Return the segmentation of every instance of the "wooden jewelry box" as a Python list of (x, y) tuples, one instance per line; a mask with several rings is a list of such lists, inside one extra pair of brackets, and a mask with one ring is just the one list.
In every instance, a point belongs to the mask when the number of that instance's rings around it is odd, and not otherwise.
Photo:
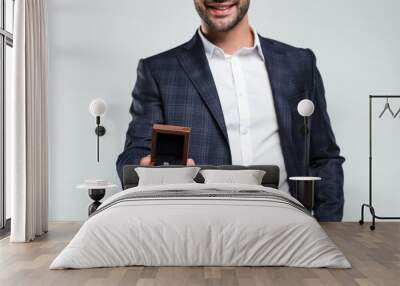
[(189, 149), (189, 136), (192, 128), (187, 127), (170, 125), (154, 124), (152, 131), (151, 163), (152, 166), (163, 165), (186, 165), (188, 157)]

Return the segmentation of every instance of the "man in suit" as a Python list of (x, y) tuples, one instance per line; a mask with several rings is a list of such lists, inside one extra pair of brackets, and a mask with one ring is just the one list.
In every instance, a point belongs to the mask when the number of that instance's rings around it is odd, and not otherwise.
[(148, 165), (150, 161), (151, 134), (153, 123), (187, 126), (192, 128), (190, 139), (188, 164), (210, 164), (214, 165), (229, 164), (247, 165), (260, 164), (274, 164), (280, 167), (280, 190), (293, 192), (294, 187), (287, 177), (304, 174), (304, 135), (300, 132), (304, 121), (297, 112), (297, 103), (306, 97), (315, 103), (315, 112), (311, 119), (310, 174), (322, 177), (316, 196), (314, 214), (321, 221), (341, 221), (343, 212), (343, 173), (342, 164), (344, 160), (336, 143), (328, 115), (322, 79), (316, 65), (316, 58), (311, 50), (297, 48), (259, 36), (249, 24), (247, 12), (251, 0), (193, 0), (202, 21), (201, 26), (189, 42), (160, 54), (140, 60), (137, 71), (137, 81), (133, 91), (130, 112), (133, 118), (127, 131), (125, 147), (117, 162), (117, 170), (121, 178), (124, 164)]

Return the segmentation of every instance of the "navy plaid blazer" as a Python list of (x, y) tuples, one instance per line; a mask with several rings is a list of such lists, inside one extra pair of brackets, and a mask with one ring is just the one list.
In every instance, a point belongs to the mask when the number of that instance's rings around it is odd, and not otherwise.
[[(117, 169), (121, 180), (123, 166), (127, 164), (138, 164), (141, 158), (150, 153), (153, 123), (187, 126), (192, 128), (189, 145), (189, 156), (199, 165), (210, 164), (214, 165), (231, 164), (230, 148), (223, 113), (216, 88), (200, 37), (197, 33), (190, 41), (173, 49), (145, 59), (140, 60), (137, 71), (137, 80), (133, 91), (130, 112), (133, 118), (127, 131), (124, 151), (118, 156)], [(342, 219), (344, 199), (343, 192), (343, 172), (342, 165), (344, 158), (340, 156), (340, 150), (335, 140), (327, 110), (322, 79), (316, 65), (316, 58), (311, 50), (297, 48), (259, 36), (272, 89), (277, 117), (281, 145), (288, 176), (304, 175), (304, 136), (300, 131), (303, 126), (303, 119), (297, 112), (297, 103), (307, 97), (315, 103), (315, 112), (311, 118), (310, 167), (310, 175), (322, 177), (322, 181), (318, 183), (314, 213), (319, 221), (338, 221)], [(289, 181), (290, 191), (294, 191), (294, 184)]]

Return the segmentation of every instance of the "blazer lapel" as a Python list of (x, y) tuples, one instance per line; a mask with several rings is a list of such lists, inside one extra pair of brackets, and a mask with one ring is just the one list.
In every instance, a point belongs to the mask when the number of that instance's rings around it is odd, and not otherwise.
[(207, 60), (202, 42), (197, 32), (194, 37), (177, 53), (177, 57), (184, 70), (185, 71), (199, 93), (202, 99), (212, 115), (229, 145), (229, 142), (224, 117), (215, 83)]
[(286, 84), (284, 76), (284, 72), (289, 68), (286, 65), (286, 58), (284, 54), (276, 48), (274, 42), (268, 39), (263, 38), (259, 36), (265, 60), (272, 91), (279, 129), (279, 134), (287, 172), (290, 175), (300, 174), (298, 168), (296, 153), (295, 154), (292, 132), (292, 109), (295, 108), (297, 96), (291, 96), (286, 90)]

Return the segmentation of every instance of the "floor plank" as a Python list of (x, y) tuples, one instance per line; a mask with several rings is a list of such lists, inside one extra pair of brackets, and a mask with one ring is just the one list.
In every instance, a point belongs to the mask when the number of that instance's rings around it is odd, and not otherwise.
[(313, 269), (273, 267), (129, 267), (75, 270), (64, 270), (52, 271), (48, 270), (49, 264), (71, 239), (80, 227), (80, 223), (51, 223), (49, 233), (29, 244), (10, 244), (7, 238), (0, 241), (0, 285), (4, 286), (35, 285), (43, 286), (48, 285), (83, 285), (87, 286), (94, 285), (179, 286), (183, 285), (204, 286), (218, 286), (222, 285), (233, 286), (301, 285), (308, 286), (330, 285), (363, 286), (396, 286), (400, 285), (400, 223), (392, 222), (380, 222), (374, 232), (370, 231), (367, 225), (361, 226), (356, 223), (327, 223), (321, 224), (331, 238), (345, 254), (352, 264), (353, 268), (348, 270), (334, 269)]

